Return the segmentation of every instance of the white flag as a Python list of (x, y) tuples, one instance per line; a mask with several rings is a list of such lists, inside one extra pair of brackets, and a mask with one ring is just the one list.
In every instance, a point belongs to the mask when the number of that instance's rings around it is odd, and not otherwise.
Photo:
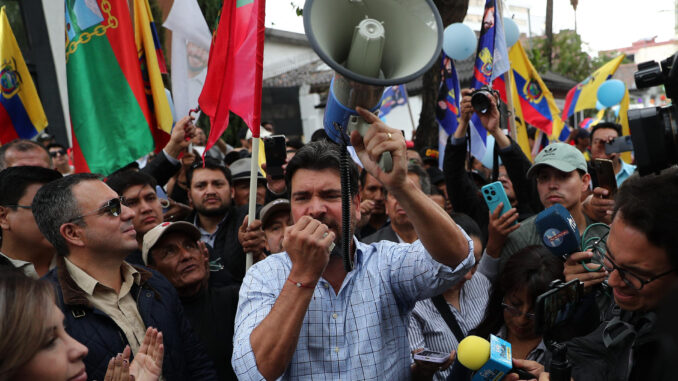
[(172, 94), (177, 115), (179, 119), (188, 114), (189, 110), (198, 106), (198, 98), (202, 90), (206, 75), (211, 41), (211, 35), (210, 30), (198, 5), (196, 0), (175, 0), (171, 10), (163, 26), (172, 31), (171, 75), (172, 83)]

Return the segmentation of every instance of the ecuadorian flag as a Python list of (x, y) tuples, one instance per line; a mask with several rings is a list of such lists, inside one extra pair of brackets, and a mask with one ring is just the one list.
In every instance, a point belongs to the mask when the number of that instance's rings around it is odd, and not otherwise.
[[(566, 120), (576, 112), (588, 109), (592, 109), (596, 108), (597, 96), (597, 91), (600, 85), (613, 75), (624, 58), (624, 53), (608, 62), (602, 66), (589, 76), (570, 90), (567, 94), (562, 116), (562, 120)], [(568, 137), (558, 131), (553, 131), (553, 135), (557, 136), (560, 135), (560, 140), (564, 140)]]
[(4, 144), (18, 138), (29, 139), (35, 136), (47, 126), (48, 122), (33, 81), (23, 58), (17, 42), (11, 28), (3, 5), (0, 14), (0, 88), (2, 94), (0, 98), (0, 143)]

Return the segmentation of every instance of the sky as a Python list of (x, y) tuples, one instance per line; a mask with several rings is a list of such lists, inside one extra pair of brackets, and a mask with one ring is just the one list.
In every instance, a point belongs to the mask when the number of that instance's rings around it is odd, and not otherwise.
[[(675, 11), (674, 0), (580, 0), (576, 14), (578, 32), (586, 45), (587, 52), (594, 55), (600, 50), (608, 50), (630, 46), (632, 42), (657, 36), (656, 41), (667, 41), (675, 36)], [(303, 18), (295, 15), (294, 6), (303, 6), (303, 0), (268, 0), (266, 7), (266, 26), (279, 29), (303, 33)], [(525, 6), (530, 8), (531, 23), (533, 35), (542, 35), (544, 31), (546, 0), (504, 0), (507, 5)], [(575, 13), (569, 0), (554, 0), (554, 32), (564, 29), (574, 29), (575, 21)]]

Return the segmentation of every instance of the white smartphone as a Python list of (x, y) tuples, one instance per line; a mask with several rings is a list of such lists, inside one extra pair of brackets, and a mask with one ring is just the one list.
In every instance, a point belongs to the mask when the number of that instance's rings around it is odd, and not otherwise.
[(435, 363), (440, 364), (445, 363), (450, 357), (450, 353), (445, 353), (433, 351), (425, 349), (418, 353), (414, 354), (414, 359), (417, 360)]

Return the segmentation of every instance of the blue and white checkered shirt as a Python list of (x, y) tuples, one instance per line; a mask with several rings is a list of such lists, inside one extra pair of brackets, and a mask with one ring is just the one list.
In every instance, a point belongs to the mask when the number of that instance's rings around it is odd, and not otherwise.
[[(282, 378), (293, 380), (393, 380), (409, 379), (411, 358), (407, 335), (409, 315), (416, 302), (439, 294), (453, 285), (474, 265), (473, 243), (464, 232), (469, 246), (469, 253), (465, 260), (454, 269), (434, 261), (419, 240), (412, 244), (400, 244), (384, 241), (368, 245), (355, 241), (357, 246), (354, 268), (345, 278), (337, 295), (327, 281), (321, 278), (317, 284), (304, 319), (295, 353)], [(240, 380), (264, 380), (257, 367), (250, 343), (250, 334), (269, 313), (289, 275), (292, 264), (287, 253), (279, 253), (256, 264), (247, 272), (240, 290), (240, 300), (235, 322), (234, 350), (232, 360), (233, 367)]]

